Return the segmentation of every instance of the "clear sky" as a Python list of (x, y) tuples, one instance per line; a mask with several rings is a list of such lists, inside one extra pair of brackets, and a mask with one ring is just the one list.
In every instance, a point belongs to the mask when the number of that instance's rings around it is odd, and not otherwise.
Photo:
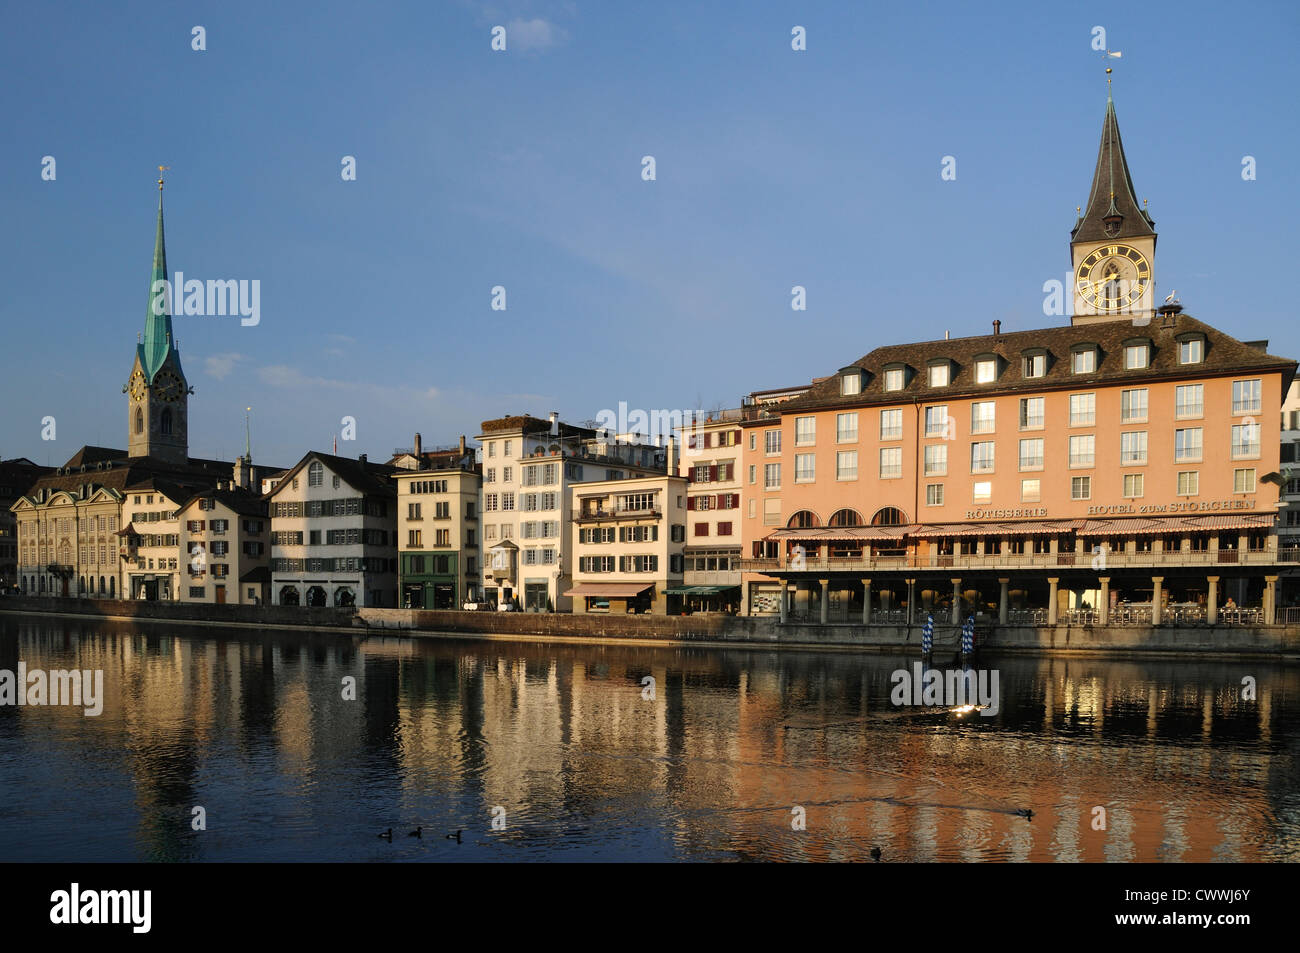
[[(1298, 4), (677, 3), (452, 0), (412, 3), (10, 4), (0, 39), (5, 149), (0, 150), (0, 315), (5, 329), (0, 454), (59, 464), (85, 442), (126, 448), (126, 381), (147, 307), (159, 164), (167, 165), (167, 262), (188, 277), (260, 280), (260, 324), (245, 328), (233, 317), (176, 316), (176, 333), (191, 385), (191, 454), (233, 456), (243, 448), (243, 407), (252, 404), (257, 461), (289, 465), (311, 448), (328, 450), (344, 415), (356, 418), (356, 439), (339, 452), (383, 457), (421, 431), (426, 445), (450, 443), (504, 412), (589, 420), (608, 407), (687, 409), (736, 406), (742, 394), (830, 374), (881, 344), (986, 333), (996, 317), (1007, 331), (1045, 326), (1042, 283), (1067, 276), (1074, 208), (1086, 201), (1105, 108), (1104, 61), (1090, 46), (1096, 25), (1116, 51), (1114, 96), (1132, 174), (1160, 232), (1154, 272), (1160, 297), (1176, 289), (1188, 312), (1243, 339), (1270, 338), (1274, 354), (1300, 355), (1291, 285), (1300, 188), (1297, 172)], [(792, 286), (807, 287), (807, 311), (791, 311)], [(507, 51), (491, 50), (491, 29), (506, 25)], [(790, 49), (794, 25), (807, 28), (807, 51)], [(506, 287), (507, 311), (490, 310), (495, 285)], [(655, 156), (657, 180), (642, 181), (642, 156)], [(341, 179), (343, 156), (356, 157), (356, 181)], [(43, 417), (56, 418), (56, 441), (41, 441)], [(1255, 156), (1257, 179), (1242, 180), (1242, 157)], [(956, 158), (956, 180), (940, 178), (943, 156)], [(192, 50), (193, 26), (206, 28), (206, 51)], [(56, 158), (56, 179), (41, 179), (45, 155)]]

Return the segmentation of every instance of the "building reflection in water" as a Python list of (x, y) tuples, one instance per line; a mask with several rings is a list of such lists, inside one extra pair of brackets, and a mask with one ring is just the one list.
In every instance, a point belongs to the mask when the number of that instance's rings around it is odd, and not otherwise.
[[(993, 719), (890, 704), (891, 673), (912, 661), (880, 655), (451, 641), (101, 623), (5, 616), (0, 623), (0, 668), (91, 668), (105, 671), (104, 713), (95, 719), (69, 708), (0, 707), (0, 771), (7, 821), (0, 833), (2, 859), (492, 859), (581, 858), (863, 860), (879, 845), (886, 861), (1247, 861), (1300, 859), (1297, 746), (1300, 673), (1268, 662), (1000, 658), (1001, 710)], [(372, 844), (374, 830), (418, 823), (434, 831), (466, 829), (464, 845)], [(1241, 699), (1243, 677), (1257, 679), (1258, 700)], [(790, 829), (794, 805), (806, 809), (807, 830)], [(491, 811), (505, 808), (506, 830), (490, 831)], [(206, 809), (207, 831), (191, 830), (195, 806)], [(642, 698), (644, 677), (654, 677), (655, 699)], [(344, 699), (347, 678), (356, 679), (356, 700)]]

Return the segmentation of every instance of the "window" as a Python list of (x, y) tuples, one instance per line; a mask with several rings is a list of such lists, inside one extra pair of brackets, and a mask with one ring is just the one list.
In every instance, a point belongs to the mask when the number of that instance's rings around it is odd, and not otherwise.
[(757, 468), (755, 464), (748, 467), (748, 483), (752, 485), (756, 484), (756, 472)]
[(859, 394), (861, 390), (862, 381), (860, 373), (849, 373), (841, 376), (841, 384), (840, 393), (847, 396)]
[(319, 461), (315, 461), (308, 467), (308, 483), (309, 487), (321, 486), (323, 482), (324, 467)]
[(1149, 365), (1149, 344), (1134, 344), (1125, 346), (1125, 369), (1146, 369)]
[(889, 409), (880, 411), (880, 439), (884, 441), (902, 439), (902, 409)]
[(952, 430), (948, 413), (947, 405), (935, 405), (925, 408), (925, 437), (931, 437), (952, 438)]
[(816, 418), (811, 416), (795, 417), (795, 446), (808, 446), (815, 444), (815, 432)]
[(944, 503), (944, 484), (927, 484), (926, 489), (926, 505), (931, 506), (942, 506)]
[(1198, 461), (1202, 459), (1202, 436), (1203, 432), (1201, 428), (1189, 428), (1175, 430), (1175, 461)]
[(752, 451), (756, 450), (756, 442), (757, 436), (756, 432), (751, 432), (749, 435), (749, 450)]
[(1199, 471), (1179, 471), (1177, 479), (1177, 494), (1181, 496), (1194, 496), (1199, 494)]
[(775, 455), (779, 455), (781, 451), (781, 438), (782, 432), (779, 430), (766, 430), (764, 433), (765, 454), (769, 456)]
[(1255, 458), (1260, 456), (1261, 449), (1260, 438), (1260, 425), (1255, 423), (1234, 425), (1231, 432), (1232, 442), (1232, 458)]
[(1241, 494), (1248, 493), (1254, 493), (1256, 490), (1256, 470), (1252, 468), (1250, 469), (1234, 469), (1234, 488), (1233, 492)]
[(1181, 418), (1198, 418), (1203, 416), (1204, 410), (1204, 401), (1203, 397), (1204, 385), (1200, 384), (1191, 384), (1176, 386), (1176, 417)]
[(1121, 465), (1145, 465), (1147, 461), (1147, 432), (1127, 432), (1121, 434)]
[(1069, 426), (1073, 427), (1086, 426), (1093, 426), (1095, 422), (1095, 394), (1090, 392), (1085, 394), (1074, 394), (1070, 396), (1070, 415)]
[(770, 489), (779, 488), (781, 484), (781, 466), (778, 462), (774, 464), (766, 464), (764, 467), (765, 489)]
[(511, 457), (512, 447), (512, 440), (504, 440), (503, 443), (503, 456), (507, 457)]
[(414, 529), (408, 531), (408, 547), (418, 547), (422, 545), (421, 538), (421, 531)]
[(1254, 413), (1260, 412), (1262, 407), (1261, 398), (1261, 388), (1262, 384), (1261, 379), (1233, 381), (1232, 414)]
[(926, 476), (939, 475), (947, 475), (947, 446), (943, 444), (937, 445), (927, 445), (924, 449), (924, 472)]
[(1095, 465), (1095, 435), (1074, 435), (1069, 438), (1069, 467), (1091, 467)]
[(974, 483), (973, 488), (973, 502), (978, 503), (986, 503), (991, 501), (991, 482), (987, 481), (979, 481)]
[(799, 453), (794, 456), (795, 472), (795, 483), (815, 482), (815, 453)]
[(984, 358), (976, 361), (975, 366), (975, 377), (976, 383), (982, 384), (995, 382), (997, 375), (997, 363), (995, 358)]
[(1044, 464), (1044, 440), (1040, 438), (1019, 440), (1019, 470), (1035, 470), (1042, 469)]
[[(856, 480), (858, 475), (858, 455), (856, 450), (837, 452), (836, 467), (837, 480)], [(901, 455), (901, 448), (889, 448), (897, 449)], [(901, 457), (900, 459), (900, 470), (901, 468)]]
[(1026, 479), (1021, 481), (1021, 502), (1038, 502), (1041, 498), (1041, 481), (1038, 479)]
[(991, 401), (976, 401), (971, 404), (971, 434), (977, 434), (992, 433), (995, 428), (995, 403)]
[(1092, 348), (1085, 348), (1073, 351), (1071, 357), (1071, 365), (1072, 373), (1079, 374), (1096, 372), (1096, 350)]
[(858, 438), (858, 414), (854, 412), (837, 414), (836, 421), (837, 433), (836, 438), (838, 442), (856, 442)]
[(421, 503), (412, 502), (408, 504), (408, 519), (421, 519)]
[(946, 362), (928, 365), (928, 382), (930, 387), (947, 387), (950, 381), (950, 365)]
[(1148, 417), (1148, 391), (1145, 387), (1137, 389), (1129, 389), (1121, 391), (1121, 422), (1145, 422)]
[(1077, 476), (1071, 478), (1071, 500), (1086, 500), (1091, 498), (1091, 477), (1087, 476)]
[(902, 476), (902, 447), (891, 447), (880, 449), (880, 478), (897, 478)]
[(983, 441), (971, 443), (971, 473), (992, 473), (994, 469), (994, 441)]
[(1024, 369), (1023, 376), (1026, 378), (1036, 378), (1044, 376), (1046, 372), (1047, 357), (1045, 353), (1026, 354), (1023, 360), (1023, 365)]
[(1038, 397), (1020, 399), (1020, 429), (1042, 429), (1045, 424), (1045, 398)]
[(891, 368), (884, 371), (884, 389), (887, 391), (895, 391), (902, 390), (905, 384), (905, 376), (903, 368)]
[(1204, 350), (1204, 340), (1196, 338), (1179, 342), (1179, 364), (1197, 364), (1202, 362)]
[(1123, 496), (1127, 498), (1136, 498), (1144, 496), (1144, 474), (1139, 473), (1137, 474), (1125, 474), (1123, 477)]
[(450, 530), (444, 529), (439, 529), (435, 531), (435, 545), (441, 547), (445, 547), (450, 545)]

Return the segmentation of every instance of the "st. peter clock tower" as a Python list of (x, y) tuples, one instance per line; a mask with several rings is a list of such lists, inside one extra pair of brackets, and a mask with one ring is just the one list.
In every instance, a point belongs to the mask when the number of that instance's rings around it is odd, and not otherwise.
[(1074, 285), (1072, 324), (1077, 325), (1150, 316), (1154, 310), (1153, 264), (1156, 242), (1154, 222), (1138, 202), (1124, 152), (1113, 102), (1108, 93), (1101, 143), (1089, 198), (1072, 231), (1071, 244)]
[(191, 391), (183, 372), (172, 329), (169, 295), (159, 291), (170, 278), (166, 265), (161, 192), (163, 181), (159, 178), (160, 193), (155, 246), (145, 329), (137, 348), (134, 364), (128, 381), (123, 390), (128, 395), (128, 451), (130, 457), (148, 457), (170, 463), (185, 464), (188, 460), (188, 397)]

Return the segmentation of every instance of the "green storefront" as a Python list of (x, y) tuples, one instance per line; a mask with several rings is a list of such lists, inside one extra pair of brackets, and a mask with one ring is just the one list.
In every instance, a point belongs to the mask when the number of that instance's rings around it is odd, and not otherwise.
[(399, 590), (401, 607), (419, 609), (460, 609), (461, 597), (459, 578), (459, 554), (453, 551), (447, 552), (405, 552), (401, 554)]

